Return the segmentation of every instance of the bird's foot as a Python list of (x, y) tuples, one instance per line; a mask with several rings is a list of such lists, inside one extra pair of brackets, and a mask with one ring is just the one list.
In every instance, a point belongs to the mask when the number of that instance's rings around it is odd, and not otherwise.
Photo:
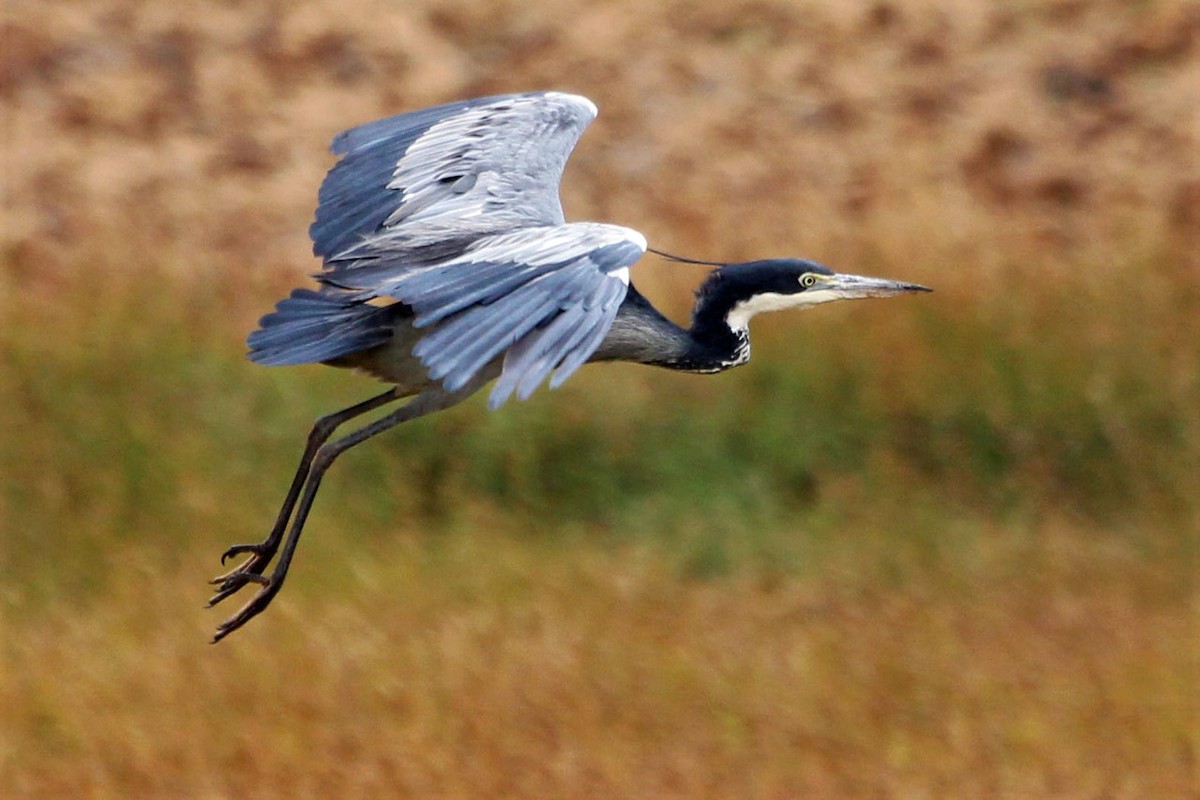
[(229, 634), (241, 627), (264, 610), (281, 588), (283, 581), (283, 574), (272, 574), (268, 578), (256, 573), (235, 573), (230, 579), (237, 584), (231, 589), (221, 588), (208, 605), (210, 607), (247, 584), (252, 582), (260, 585), (258, 592), (236, 613), (218, 626), (211, 642), (216, 643)]
[(221, 555), (221, 561), (224, 565), (229, 559), (245, 553), (250, 553), (251, 557), (231, 570), (210, 580), (210, 584), (217, 586), (214, 595), (207, 604), (210, 608), (243, 588), (246, 584), (251, 582), (265, 585), (267, 579), (261, 575), (274, 556), (277, 549), (275, 544), (268, 540), (258, 544), (239, 544), (231, 546)]
[(229, 559), (245, 553), (250, 553), (251, 557), (241, 564), (227, 572), (210, 579), (210, 584), (224, 586), (237, 576), (250, 573), (255, 574), (261, 574), (274, 556), (278, 546), (268, 540), (260, 543), (250, 544), (237, 544), (230, 547), (221, 555), (221, 564), (225, 565)]

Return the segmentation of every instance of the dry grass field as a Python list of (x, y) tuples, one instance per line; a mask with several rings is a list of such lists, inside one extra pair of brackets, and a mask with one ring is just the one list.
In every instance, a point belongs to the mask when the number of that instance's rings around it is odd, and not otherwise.
[[(176, 2), (10, 0), (0, 12), (0, 100), (3, 110), (0, 246), (0, 797), (1200, 798), (1200, 8), (1190, 0), (1010, 2), (683, 0)], [(367, 119), (461, 97), (546, 86), (586, 93), (602, 110), (569, 164), (563, 190), (568, 216), (638, 226), (658, 248), (707, 259), (802, 255), (848, 271), (921, 281), (935, 294), (756, 319), (754, 361), (711, 379), (626, 366), (591, 366), (562, 388), (491, 414), (477, 400), (355, 450), (331, 471), (286, 589), (267, 613), (216, 647), (206, 642), (225, 611), (202, 608), (223, 547), (265, 534), (312, 419), (376, 390), (366, 378), (318, 367), (266, 370), (243, 360), (242, 338), (273, 301), (316, 269), (305, 233), (334, 132)], [(655, 302), (682, 319), (703, 269), (646, 259), (633, 277)]]

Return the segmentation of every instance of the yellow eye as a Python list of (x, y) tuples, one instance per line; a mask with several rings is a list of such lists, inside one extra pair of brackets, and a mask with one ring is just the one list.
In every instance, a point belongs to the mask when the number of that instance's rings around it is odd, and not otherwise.
[(800, 283), (802, 287), (807, 288), (812, 287), (817, 281), (816, 277), (812, 274), (805, 274), (800, 278)]

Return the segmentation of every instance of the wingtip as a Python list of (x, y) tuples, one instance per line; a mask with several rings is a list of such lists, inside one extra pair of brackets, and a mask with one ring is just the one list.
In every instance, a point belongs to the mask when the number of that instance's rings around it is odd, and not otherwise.
[(551, 90), (541, 94), (548, 99), (559, 99), (574, 103), (583, 107), (588, 113), (592, 119), (597, 118), (599, 111), (598, 106), (590, 99), (580, 94), (565, 91)]

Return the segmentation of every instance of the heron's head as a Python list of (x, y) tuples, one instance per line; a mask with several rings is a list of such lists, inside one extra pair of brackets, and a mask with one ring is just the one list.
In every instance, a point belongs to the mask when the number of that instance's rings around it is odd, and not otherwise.
[(721, 317), (734, 332), (747, 330), (750, 319), (757, 313), (802, 307), (840, 300), (890, 296), (904, 293), (930, 291), (925, 286), (886, 279), (839, 273), (815, 262), (799, 259), (768, 259), (741, 263), (725, 264), (712, 273), (699, 292), (697, 314), (702, 308)]

